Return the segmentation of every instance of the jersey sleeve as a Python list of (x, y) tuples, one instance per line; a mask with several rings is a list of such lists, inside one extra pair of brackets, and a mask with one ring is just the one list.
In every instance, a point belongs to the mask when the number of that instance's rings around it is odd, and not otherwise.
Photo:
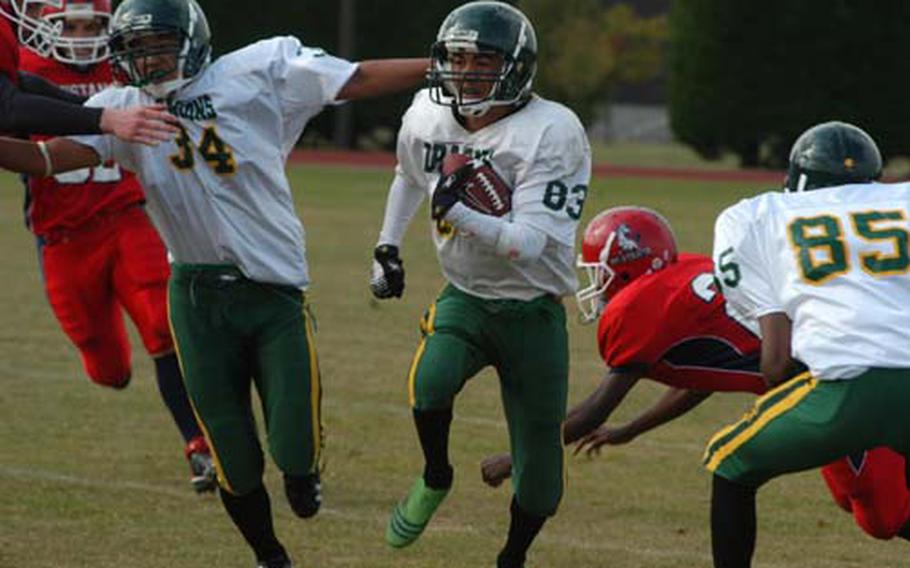
[(657, 334), (655, 323), (661, 321), (661, 314), (657, 313), (662, 302), (655, 297), (650, 301), (638, 294), (617, 296), (607, 306), (600, 319), (598, 333), (599, 350), (607, 366), (614, 370), (637, 369), (647, 368), (656, 363), (659, 355), (655, 349), (653, 340)]
[(420, 92), (414, 96), (414, 101), (402, 117), (402, 123), (398, 133), (396, 144), (396, 154), (397, 162), (395, 174), (413, 188), (419, 188), (426, 193), (426, 188), (421, 184), (422, 170), (422, 145), (415, 142), (412, 129), (413, 123), (418, 112)]
[(321, 49), (305, 47), (295, 37), (277, 38), (277, 53), (273, 66), (276, 91), (285, 116), (306, 112), (315, 114), (325, 106), (336, 102), (336, 96), (357, 70), (357, 64), (330, 55)]
[(526, 224), (544, 233), (552, 239), (565, 246), (574, 247), (577, 227), (588, 190), (591, 172), (591, 153), (586, 134), (577, 119), (572, 115), (570, 120), (554, 120), (542, 134), (537, 150), (532, 157), (528, 169), (517, 176), (513, 197), (513, 222)]
[(772, 270), (765, 252), (760, 228), (755, 221), (754, 200), (744, 200), (721, 213), (716, 222), (713, 255), (716, 276), (722, 288), (727, 302), (734, 310), (748, 319), (757, 318), (770, 313), (785, 311), (774, 289), (771, 278)]

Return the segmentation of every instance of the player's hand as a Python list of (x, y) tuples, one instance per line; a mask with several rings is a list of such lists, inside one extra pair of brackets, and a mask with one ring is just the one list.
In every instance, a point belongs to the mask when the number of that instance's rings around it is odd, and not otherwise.
[(635, 433), (624, 425), (615, 427), (603, 425), (586, 435), (578, 441), (572, 455), (577, 455), (583, 451), (589, 456), (600, 454), (600, 449), (605, 445), (622, 445), (630, 442), (636, 437)]
[(370, 288), (374, 296), (379, 299), (398, 298), (402, 296), (405, 285), (403, 263), (399, 256), (399, 248), (393, 245), (383, 244), (375, 248), (371, 274)]
[(491, 487), (498, 487), (505, 480), (511, 476), (512, 468), (512, 462), (510, 454), (499, 454), (485, 459), (481, 462), (481, 473), (483, 481)]
[(431, 204), (431, 216), (434, 221), (438, 221), (442, 220), (451, 208), (459, 201), (461, 193), (473, 170), (473, 164), (469, 160), (450, 173), (441, 175), (433, 192)]
[(153, 145), (170, 140), (179, 131), (177, 118), (168, 112), (165, 105), (157, 104), (156, 105), (132, 107), (127, 109), (105, 108), (102, 113), (100, 127), (105, 134), (112, 134), (124, 141)]

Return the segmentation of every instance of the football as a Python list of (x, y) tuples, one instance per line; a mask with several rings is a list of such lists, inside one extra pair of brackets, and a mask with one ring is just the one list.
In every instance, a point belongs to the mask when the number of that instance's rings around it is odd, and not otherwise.
[(444, 159), (442, 165), (442, 175), (449, 175), (463, 167), (467, 167), (471, 169), (462, 185), (459, 196), (461, 202), (470, 208), (481, 213), (497, 217), (503, 216), (511, 210), (512, 204), (512, 189), (502, 178), (487, 160), (474, 159), (462, 154), (449, 154)]

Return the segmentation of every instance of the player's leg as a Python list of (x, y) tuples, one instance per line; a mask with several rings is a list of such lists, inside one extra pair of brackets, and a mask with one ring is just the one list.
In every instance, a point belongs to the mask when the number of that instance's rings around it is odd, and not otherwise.
[(855, 488), (857, 477), (856, 463), (864, 463), (866, 455), (865, 451), (853, 456), (842, 458), (827, 465), (821, 469), (822, 476), (836, 504), (844, 511), (852, 514), (853, 510), (850, 496), (856, 492)]
[(153, 359), (159, 393), (184, 441), (184, 454), (190, 465), (192, 486), (198, 492), (214, 491), (216, 485), (214, 467), (207, 444), (198, 425), (187, 395), (172, 339), (167, 316), (167, 282), (170, 271), (165, 247), (145, 213), (139, 207), (120, 215), (113, 228), (117, 236), (118, 253), (113, 269), (113, 282), (117, 297), (135, 324), (146, 350)]
[(303, 293), (293, 288), (261, 284), (249, 290), (249, 302), (253, 309), (256, 342), (254, 379), (261, 399), (271, 455), (284, 476), (285, 492), (292, 510), (301, 518), (309, 518), (317, 513), (321, 504), (321, 488), (319, 469), (323, 440), (321, 408), (322, 390), (313, 328), (309, 312), (305, 307)]
[(910, 517), (910, 491), (907, 487), (905, 472), (905, 458), (887, 447), (879, 447), (857, 455), (845, 458), (834, 464), (825, 467), (823, 472), (828, 480), (828, 470), (838, 466), (849, 471), (850, 476), (833, 477), (832, 481), (836, 486), (838, 491), (847, 494), (856, 523), (867, 533), (875, 538), (886, 540), (896, 536)]
[(111, 282), (111, 269), (116, 252), (113, 240), (105, 238), (105, 234), (90, 234), (80, 239), (74, 239), (41, 246), (39, 250), (42, 264), (46, 294), (53, 311), (63, 330), (79, 351), (86, 374), (96, 384), (117, 389), (126, 387), (131, 375), (129, 344), (119, 305), (116, 300)]
[(555, 514), (562, 495), (564, 484), (564, 458), (561, 429), (566, 413), (568, 385), (568, 342), (563, 305), (545, 296), (524, 305), (497, 318), (498, 344), (505, 346), (498, 367), (501, 379), (502, 398), (508, 424), (513, 464), (513, 498), (510, 508), (510, 525), (507, 540), (497, 559), (498, 568), (522, 568), (529, 548), (548, 517)]
[(243, 276), (236, 269), (225, 267), (174, 265), (169, 288), (169, 311), (175, 344), (178, 349), (187, 390), (210, 445), (216, 466), (222, 501), (229, 515), (261, 562), (288, 558), (274, 531), (268, 496), (262, 481), (264, 463), (251, 404), (252, 347), (232, 324), (232, 320), (244, 316), (234, 302)]
[(705, 456), (706, 467), (714, 474), (711, 511), (712, 541), (715, 566), (719, 568), (746, 568), (751, 565), (756, 529), (755, 498), (757, 489), (767, 481), (782, 474), (810, 469), (830, 463), (837, 458), (876, 445), (876, 431), (866, 409), (871, 408), (861, 386), (861, 378), (851, 381), (819, 381), (805, 373), (778, 387), (757, 400), (753, 408), (743, 419), (719, 432), (709, 443)]
[(448, 442), (454, 399), (467, 380), (490, 362), (483, 348), (486, 316), (482, 300), (469, 296), (449, 285), (423, 317), (420, 324), (422, 336), (408, 373), (408, 394), (416, 428), (425, 460), (424, 472), (414, 483), (409, 492), (394, 508), (386, 533), (386, 542), (393, 547), (407, 546), (419, 537), (452, 485), (453, 473), (448, 454)]

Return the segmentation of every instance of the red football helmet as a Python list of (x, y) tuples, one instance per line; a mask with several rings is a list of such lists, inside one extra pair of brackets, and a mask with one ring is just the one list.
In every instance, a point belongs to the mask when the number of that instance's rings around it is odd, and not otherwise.
[(111, 0), (61, 0), (61, 6), (45, 8), (41, 16), (52, 28), (61, 30), (55, 39), (52, 54), (55, 59), (66, 64), (85, 66), (101, 62), (110, 56), (109, 44), (109, 27), (112, 9)]
[(0, 15), (4, 16), (9, 20), (17, 34), (19, 43), (44, 57), (49, 55), (54, 41), (59, 34), (60, 30), (59, 26), (55, 27), (42, 18), (42, 10), (51, 7), (59, 8), (64, 0), (0, 0)]
[(625, 206), (605, 210), (592, 219), (587, 226), (583, 238), (581, 254), (576, 265), (588, 275), (589, 285), (575, 293), (584, 322), (592, 322), (599, 316), (609, 299), (637, 278), (661, 269), (677, 260), (678, 256), (675, 238), (669, 223), (657, 212), (643, 207)]

